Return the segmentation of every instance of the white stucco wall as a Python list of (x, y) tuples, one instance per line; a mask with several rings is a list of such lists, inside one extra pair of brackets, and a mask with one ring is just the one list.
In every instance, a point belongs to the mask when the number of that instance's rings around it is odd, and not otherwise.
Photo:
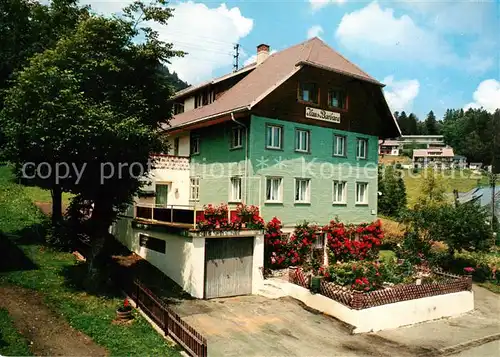
[[(172, 279), (191, 295), (198, 298), (203, 298), (204, 280), (204, 268), (205, 238), (188, 238), (173, 234), (133, 228), (130, 219), (124, 218), (117, 221), (112, 228), (112, 232), (116, 238), (131, 250), (149, 262)], [(164, 254), (139, 246), (139, 234), (142, 234), (166, 241), (166, 249)]]
[(281, 289), (288, 295), (302, 302), (308, 306), (354, 326), (353, 333), (362, 333), (390, 329), (436, 319), (455, 316), (465, 313), (474, 309), (474, 296), (472, 291), (466, 291), (411, 300), (359, 310), (353, 310), (331, 299), (319, 294), (313, 294), (307, 289), (281, 280), (269, 279), (265, 284), (271, 284)]
[(167, 199), (167, 204), (170, 205), (189, 206), (190, 202), (189, 198), (190, 190), (190, 170), (184, 170), (160, 169), (156, 169), (151, 172), (152, 185), (154, 190), (156, 190), (156, 184), (169, 184), (169, 189)]
[(257, 294), (258, 290), (262, 288), (264, 281), (262, 270), (264, 265), (264, 235), (260, 234), (254, 237), (253, 263), (252, 274), (252, 294)]

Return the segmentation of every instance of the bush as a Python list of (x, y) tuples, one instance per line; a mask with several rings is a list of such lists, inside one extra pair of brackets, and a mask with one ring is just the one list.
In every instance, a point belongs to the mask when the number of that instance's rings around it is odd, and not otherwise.
[(471, 275), (475, 281), (480, 282), (490, 281), (496, 284), (500, 284), (500, 273), (497, 272), (500, 270), (500, 256), (498, 253), (488, 252), (469, 252), (463, 251), (455, 253), (454, 258), (449, 258), (443, 262), (444, 268), (456, 274), (464, 274), (464, 268), (470, 267), (475, 268)]
[(381, 247), (381, 249), (386, 249), (393, 250), (397, 248), (397, 246), (402, 244), (404, 237), (404, 226), (399, 223), (389, 219), (380, 219), (382, 228), (383, 236)]
[(343, 261), (373, 259), (378, 257), (378, 250), (381, 244), (383, 237), (380, 219), (370, 224), (350, 225), (346, 225), (333, 219), (329, 225), (323, 228), (323, 232), (327, 233), (327, 242), (330, 253), (332, 257), (332, 261)]

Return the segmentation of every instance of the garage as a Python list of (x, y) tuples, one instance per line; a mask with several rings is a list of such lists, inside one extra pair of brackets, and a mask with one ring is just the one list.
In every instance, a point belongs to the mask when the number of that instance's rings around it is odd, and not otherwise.
[(204, 295), (205, 299), (252, 294), (252, 277), (253, 257), (254, 237), (236, 237), (234, 238), (207, 238), (205, 241), (205, 278)]

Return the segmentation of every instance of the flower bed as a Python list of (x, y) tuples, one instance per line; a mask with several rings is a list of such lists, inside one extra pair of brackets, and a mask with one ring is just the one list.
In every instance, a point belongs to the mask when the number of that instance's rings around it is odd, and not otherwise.
[[(472, 287), (472, 280), (470, 276), (461, 276), (432, 271), (436, 278), (434, 282), (417, 285), (416, 283), (406, 284), (400, 284), (376, 290), (368, 291), (360, 291), (323, 280), (320, 282), (320, 294), (338, 302), (352, 309), (359, 310), (377, 306), (415, 299), (464, 291), (470, 291)], [(311, 273), (305, 273), (301, 268), (289, 268), (289, 282), (293, 283), (305, 288), (310, 288)]]
[(210, 204), (205, 206), (204, 207), (204, 211), (197, 216), (197, 228), (201, 231), (236, 231), (244, 229), (251, 230), (261, 230), (265, 227), (264, 220), (260, 217), (258, 207), (254, 206), (249, 206), (239, 203), (233, 215), (229, 215), (228, 205), (222, 204), (215, 206)]

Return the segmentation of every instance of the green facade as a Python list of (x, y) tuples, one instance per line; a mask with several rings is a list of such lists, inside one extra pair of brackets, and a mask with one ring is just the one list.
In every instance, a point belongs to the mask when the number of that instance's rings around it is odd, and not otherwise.
[[(193, 156), (191, 161), (192, 175), (200, 177), (200, 204), (228, 202), (231, 176), (241, 175), (244, 186), (246, 180), (247, 190), (243, 187), (245, 203), (260, 205), (263, 218), (267, 221), (275, 216), (282, 220), (285, 226), (293, 227), (296, 223), (305, 220), (323, 225), (337, 216), (342, 221), (355, 223), (372, 221), (376, 218), (377, 200), (377, 191), (378, 137), (262, 117), (252, 116), (249, 122), (248, 178), (244, 180), (245, 166), (245, 148), (230, 151), (231, 130), (235, 123), (212, 126), (200, 132), (200, 154)], [(266, 203), (266, 177), (282, 177), (282, 203)], [(283, 150), (266, 149), (266, 125), (280, 125), (283, 129)], [(295, 181), (298, 178), (310, 179), (310, 203), (295, 203)], [(300, 153), (295, 151), (295, 129), (309, 130), (310, 136), (310, 153)], [(333, 204), (333, 184), (334, 180), (346, 181), (347, 199), (345, 204)], [(347, 143), (347, 157), (333, 157), (333, 142), (335, 134), (346, 136)], [(355, 205), (355, 182), (364, 182), (368, 184), (368, 203), (363, 205)], [(356, 159), (356, 146), (357, 138), (367, 139), (368, 143), (366, 159)]]

